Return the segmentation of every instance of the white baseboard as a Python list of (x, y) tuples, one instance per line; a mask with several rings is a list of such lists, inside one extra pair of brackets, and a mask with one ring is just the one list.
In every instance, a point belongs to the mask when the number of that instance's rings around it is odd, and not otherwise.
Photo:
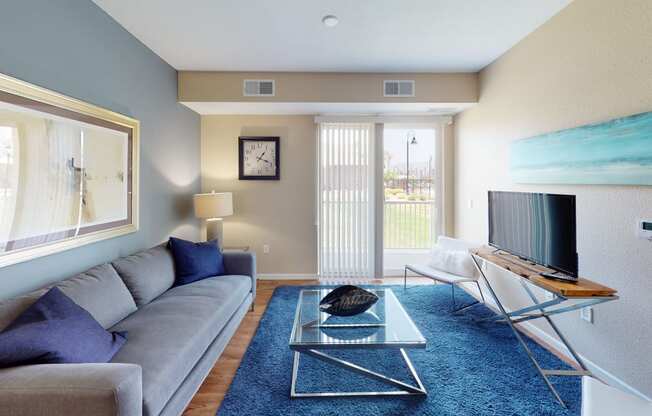
[[(652, 402), (652, 399), (616, 376), (598, 365), (577, 351), (576, 351), (583, 362), (596, 378), (609, 385), (648, 401)], [(545, 343), (544, 348), (552, 348), (558, 353), (566, 357), (570, 360), (574, 362), (571, 354), (561, 341), (547, 332), (534, 325), (530, 322), (525, 322), (520, 324), (523, 328), (534, 336), (539, 338)], [(480, 301), (479, 294), (474, 286), (459, 285), (469, 294)], [(486, 299), (491, 302), (486, 305), (497, 312), (497, 307), (491, 300)]]
[[(392, 268), (383, 270), (384, 277), (404, 277), (405, 272), (405, 268), (395, 269), (390, 269)], [(408, 270), (407, 275), (409, 277), (419, 277), (419, 275), (418, 274)]]
[(262, 280), (314, 280), (318, 279), (317, 274), (312, 274), (290, 273), (262, 273), (257, 275), (257, 279)]
[[(319, 276), (316, 274), (288, 273), (259, 273), (256, 277), (260, 280), (319, 280)], [(384, 277), (397, 277), (404, 278), (404, 269), (398, 270), (385, 270)], [(419, 275), (412, 272), (408, 272), (408, 277), (419, 277)]]
[[(576, 351), (584, 363), (596, 378), (609, 385), (648, 401), (652, 401), (652, 399), (617, 377), (608, 371), (604, 369), (580, 353)], [(522, 324), (528, 331), (541, 338), (559, 353), (571, 359), (571, 354), (562, 342), (545, 331), (534, 325), (528, 322)]]

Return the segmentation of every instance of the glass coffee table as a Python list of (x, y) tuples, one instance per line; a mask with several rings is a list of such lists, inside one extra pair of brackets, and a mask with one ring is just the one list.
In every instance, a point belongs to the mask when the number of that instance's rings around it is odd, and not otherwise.
[[(407, 354), (406, 349), (426, 347), (426, 341), (390, 288), (366, 289), (378, 295), (379, 300), (365, 313), (351, 317), (336, 317), (319, 311), (319, 301), (335, 288), (301, 290), (295, 314), (295, 319), (289, 343), (289, 348), (295, 352), (292, 373), (291, 398), (314, 397), (401, 395), (427, 395), (426, 390), (416, 372), (414, 367)], [(300, 355), (305, 354), (327, 363), (381, 382), (395, 388), (387, 391), (351, 392), (338, 391), (332, 392), (296, 392)], [(354, 349), (363, 351), (373, 349), (382, 349), (399, 350), (402, 357), (416, 385), (411, 385), (345, 360), (329, 355), (328, 350)]]

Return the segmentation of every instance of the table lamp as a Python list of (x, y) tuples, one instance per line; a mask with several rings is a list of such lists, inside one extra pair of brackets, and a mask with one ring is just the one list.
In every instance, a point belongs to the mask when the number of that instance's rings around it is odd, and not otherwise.
[(217, 193), (213, 191), (210, 193), (195, 194), (193, 198), (195, 215), (197, 218), (206, 219), (207, 241), (217, 239), (219, 246), (222, 247), (224, 243), (223, 238), (223, 217), (233, 215), (232, 192)]

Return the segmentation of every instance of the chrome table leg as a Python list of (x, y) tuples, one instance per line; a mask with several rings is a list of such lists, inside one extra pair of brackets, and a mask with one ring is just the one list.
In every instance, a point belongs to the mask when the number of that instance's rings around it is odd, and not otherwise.
[[(591, 375), (591, 374), (579, 356), (572, 347), (564, 336), (559, 330), (556, 325), (548, 315), (544, 314), (544, 317), (548, 323), (560, 339), (563, 344), (568, 350), (584, 372), (588, 373), (582, 375)], [(541, 313), (545, 313), (545, 309), (540, 302), (539, 302), (525, 282), (521, 281), (521, 284), (533, 302), (538, 306)], [(554, 371), (553, 369), (548, 371)], [(556, 374), (559, 375), (564, 375), (562, 374)], [(550, 372), (547, 374), (551, 374)]]
[(506, 311), (488, 280), (484, 272), (483, 272), (474, 255), (471, 256), (478, 271), (481, 275), (492, 297), (510, 328), (525, 351), (535, 368), (542, 378), (553, 395), (563, 408), (568, 408), (567, 407), (535, 358), (533, 354), (525, 342), (520, 333), (516, 328), (510, 317)]
[(405, 267), (404, 270), (404, 290), (408, 289), (407, 288), (407, 267)]
[[(368, 369), (356, 364), (334, 357), (318, 350), (310, 349), (300, 351), (295, 351), (292, 375), (292, 380), (290, 398), (326, 397), (348, 397), (371, 396), (427, 395), (427, 392), (416, 372), (413, 365), (404, 349), (400, 349), (403, 358), (413, 379), (415, 380), (417, 386), (414, 386)], [(400, 390), (356, 392), (296, 392), (296, 383), (298, 376), (298, 366), (300, 352), (327, 363), (361, 375), (374, 380), (379, 381), (390, 386), (399, 388)]]

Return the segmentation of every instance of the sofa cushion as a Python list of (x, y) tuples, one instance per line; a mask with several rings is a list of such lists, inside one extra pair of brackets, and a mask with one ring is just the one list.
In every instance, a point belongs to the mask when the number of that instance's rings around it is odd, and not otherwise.
[(126, 341), (125, 333), (109, 333), (84, 309), (75, 303), (59, 289), (54, 287), (30, 306), (0, 334), (0, 367), (7, 367), (34, 364), (63, 363), (107, 363)]
[(209, 278), (182, 286), (174, 287), (112, 328), (111, 331), (127, 331), (130, 339), (111, 361), (117, 363), (129, 363), (141, 365), (143, 373), (143, 415), (157, 415), (180, 385), (247, 296), (251, 290), (251, 280), (250, 276), (228, 275)]
[(224, 267), (222, 255), (217, 240), (213, 240), (205, 242), (194, 242), (172, 237), (170, 237), (168, 244), (174, 258), (175, 270), (175, 285), (185, 285), (208, 277), (224, 275)]
[(168, 248), (164, 245), (160, 245), (113, 261), (112, 264), (124, 282), (131, 293), (137, 306), (140, 307), (150, 302), (170, 288), (174, 283), (175, 275), (173, 258)]
[[(113, 325), (136, 310), (136, 306), (131, 295), (111, 265), (105, 264), (93, 268), (83, 273), (55, 284), (54, 286), (58, 287), (77, 304), (87, 310), (105, 329)], [(30, 292), (26, 294), (9, 299), (0, 301), (0, 331), (6, 327), (54, 285)]]
[(13, 298), (0, 301), (0, 332), (8, 326), (22, 313), (38, 299), (47, 292), (47, 289), (39, 289)]
[(105, 329), (114, 325), (137, 310), (134, 300), (129, 291), (113, 267), (109, 264), (104, 264), (92, 268), (87, 271), (69, 279), (60, 282), (55, 285), (76, 303), (90, 313)]

